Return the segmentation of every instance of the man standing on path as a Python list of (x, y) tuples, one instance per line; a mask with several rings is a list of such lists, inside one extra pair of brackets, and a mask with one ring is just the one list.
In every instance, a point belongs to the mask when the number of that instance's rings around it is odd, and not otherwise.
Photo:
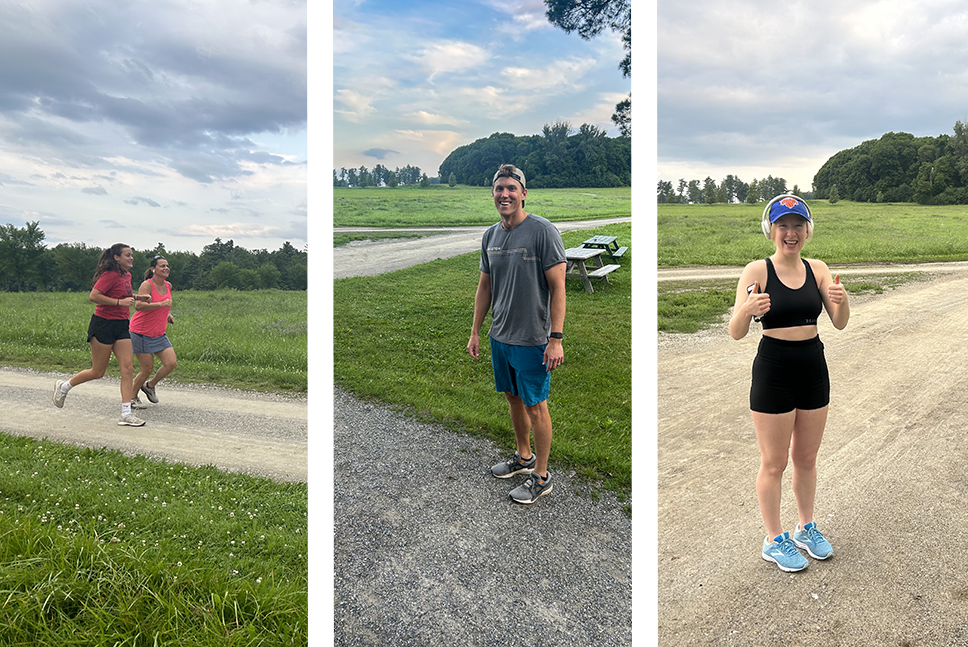
[[(524, 173), (511, 164), (505, 164), (498, 169), (492, 181), (492, 196), (501, 220), (486, 231), (482, 240), (479, 284), (475, 299), (473, 325), (467, 348), (473, 358), (478, 360), (480, 345), (479, 332), (488, 311), (493, 308), (489, 336), (496, 391), (505, 392), (518, 449), (509, 459), (490, 468), (494, 477), (507, 478), (523, 472), (530, 475), (527, 481), (510, 492), (510, 499), (527, 504), (552, 491), (552, 477), (547, 469), (552, 437), (552, 424), (547, 406), (551, 371), (563, 363), (562, 337), (566, 305), (565, 290), (566, 261), (562, 239), (556, 227), (546, 219), (523, 211), (527, 193)], [(534, 453), (531, 449), (531, 431), (534, 435)]]

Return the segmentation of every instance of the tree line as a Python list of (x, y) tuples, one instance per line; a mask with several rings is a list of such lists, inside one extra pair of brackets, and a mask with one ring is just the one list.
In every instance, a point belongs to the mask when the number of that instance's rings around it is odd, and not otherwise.
[(524, 171), (528, 188), (603, 187), (631, 186), (631, 139), (627, 137), (609, 138), (605, 131), (593, 125), (582, 124), (576, 132), (568, 122), (557, 122), (550, 125), (545, 125), (540, 135), (518, 136), (508, 133), (496, 133), (455, 149), (440, 165), (438, 174), (442, 181), (473, 186), (490, 186), (495, 172), (501, 164), (510, 163)]
[[(658, 180), (657, 199), (658, 203), (702, 204), (725, 203), (745, 203), (754, 204), (758, 202), (770, 200), (778, 195), (788, 192), (786, 179), (779, 177), (775, 178), (771, 175), (759, 180), (755, 179), (747, 183), (729, 173), (718, 186), (711, 177), (706, 177), (704, 181), (679, 179), (677, 187), (670, 181)], [(798, 196), (804, 197), (798, 186), (789, 191)]]
[(912, 134), (888, 132), (875, 140), (868, 140), (853, 148), (841, 151), (832, 156), (815, 175), (813, 185), (816, 197), (834, 202), (840, 198), (861, 202), (914, 202), (931, 205), (968, 204), (968, 125), (959, 121), (955, 122), (953, 135), (916, 137)]
[(426, 186), (430, 184), (430, 178), (417, 167), (407, 165), (402, 170), (398, 167), (392, 171), (378, 163), (371, 172), (363, 165), (358, 169), (352, 168), (348, 169), (344, 167), (338, 170), (333, 169), (333, 187), (378, 187), (382, 186), (393, 187), (401, 185), (410, 185), (419, 184)]
[[(213, 243), (204, 247), (201, 254), (179, 251), (168, 251), (161, 242), (152, 250), (133, 250), (135, 263), (132, 269), (132, 283), (136, 290), (153, 256), (162, 255), (168, 260), (171, 271), (169, 281), (175, 289), (213, 290), (226, 288), (244, 290), (266, 289), (305, 290), (307, 286), (307, 251), (297, 249), (287, 241), (280, 249), (270, 252), (264, 249), (251, 251), (235, 245), (233, 241), (216, 238)], [(80, 243), (61, 243), (49, 249), (44, 243), (45, 235), (37, 222), (30, 222), (20, 229), (11, 224), (0, 225), (0, 292), (54, 291), (89, 292), (96, 265), (103, 249)]]

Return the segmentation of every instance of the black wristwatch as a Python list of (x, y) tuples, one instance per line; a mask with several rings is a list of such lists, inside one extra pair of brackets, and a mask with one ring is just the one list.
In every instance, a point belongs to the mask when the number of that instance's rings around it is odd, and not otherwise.
[(550, 338), (561, 339), (563, 339), (563, 333), (559, 332), (551, 332), (549, 335)]

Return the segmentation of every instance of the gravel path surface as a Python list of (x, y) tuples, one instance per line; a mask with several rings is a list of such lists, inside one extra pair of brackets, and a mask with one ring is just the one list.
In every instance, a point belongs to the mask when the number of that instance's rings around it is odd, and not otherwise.
[(147, 423), (139, 428), (118, 426), (120, 395), (118, 378), (107, 377), (80, 385), (69, 392), (62, 410), (52, 404), (53, 387), (57, 379), (66, 379), (69, 375), (0, 367), (0, 400), (3, 404), (0, 430), (9, 434), (49, 439), (88, 447), (118, 449), (128, 454), (137, 454), (195, 465), (213, 465), (222, 469), (288, 481), (306, 481), (308, 422), (306, 397), (249, 392), (212, 386), (178, 384), (167, 380), (158, 386), (159, 404), (149, 404), (147, 410), (134, 412)]
[[(338, 279), (356, 276), (370, 276), (406, 268), (414, 265), (452, 257), (479, 250), (482, 236), (487, 227), (456, 227), (452, 228), (400, 228), (391, 230), (372, 228), (336, 228), (333, 233), (355, 233), (389, 231), (444, 232), (418, 239), (384, 239), (376, 241), (356, 241), (334, 249), (334, 279)], [(554, 223), (560, 231), (594, 228), (612, 223), (631, 222), (631, 217), (602, 220), (559, 222)]]
[[(337, 387), (334, 391), (334, 545), (334, 593), (335, 645), (358, 646), (463, 645), (493, 647), (530, 644), (539, 647), (632, 645), (631, 520), (612, 495), (604, 493), (594, 502), (569, 471), (556, 471), (552, 449), (553, 492), (530, 505), (516, 505), (506, 497), (525, 478), (521, 476), (502, 480), (490, 476), (489, 468), (514, 451), (487, 440), (447, 430), (441, 425), (419, 422), (384, 405), (360, 401)], [(474, 251), (479, 247), (481, 231), (435, 236), (430, 239), (359, 244), (334, 259), (335, 277), (376, 273), (372, 264), (382, 265), (384, 271)], [(427, 259), (427, 240), (439, 241), (450, 238)], [(502, 396), (495, 392), (494, 407), (506, 407)]]
[(334, 503), (335, 570), (335, 645), (457, 645), (612, 646), (631, 645), (631, 520), (614, 497), (606, 494), (594, 502), (568, 471), (553, 471), (554, 492), (527, 506), (513, 504), (506, 495), (525, 478), (497, 479), (490, 475), (489, 466), (504, 459), (511, 450), (496, 447), (490, 441), (449, 431), (440, 425), (419, 422), (386, 406), (364, 402), (336, 388), (334, 395), (335, 428)]

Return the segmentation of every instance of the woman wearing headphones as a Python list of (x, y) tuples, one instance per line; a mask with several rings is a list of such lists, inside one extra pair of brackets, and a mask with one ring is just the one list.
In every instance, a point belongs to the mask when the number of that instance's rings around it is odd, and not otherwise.
[[(730, 337), (741, 340), (749, 331), (751, 320), (762, 321), (763, 333), (753, 365), (750, 407), (762, 459), (756, 482), (758, 501), (767, 532), (761, 556), (789, 572), (802, 570), (809, 564), (797, 548), (804, 548), (814, 559), (826, 559), (834, 553), (813, 519), (817, 476), (816, 460), (826, 423), (830, 385), (823, 347), (818, 334), (817, 319), (824, 308), (836, 329), (846, 328), (850, 314), (847, 292), (822, 261), (801, 258), (801, 250), (813, 233), (812, 216), (805, 202), (793, 195), (782, 195), (769, 202), (763, 213), (762, 230), (776, 247), (773, 256), (747, 264), (741, 276), (729, 329)], [(784, 532), (780, 518), (781, 480), (790, 455), (793, 460), (793, 489), (800, 521), (792, 533)]]

